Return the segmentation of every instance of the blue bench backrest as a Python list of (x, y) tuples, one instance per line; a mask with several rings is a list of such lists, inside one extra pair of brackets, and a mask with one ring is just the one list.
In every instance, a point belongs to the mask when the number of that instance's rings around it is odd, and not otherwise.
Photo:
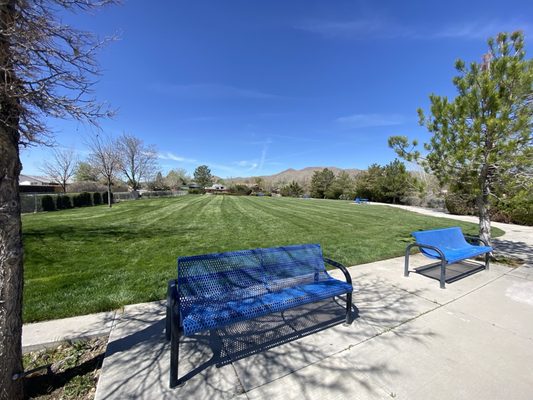
[[(412, 232), (412, 234), (418, 244), (430, 245), (441, 249), (445, 252), (447, 250), (459, 250), (469, 246), (464, 237), (460, 227), (450, 227), (452, 228), (447, 228), (432, 230)], [(431, 257), (437, 257), (438, 255), (435, 251), (428, 249), (420, 248), (421, 252)]]
[(230, 300), (258, 296), (284, 288), (312, 282), (329, 278), (325, 268), (321, 249), (319, 243), (271, 248), (257, 249), (183, 257), (178, 258), (178, 291), (182, 306), (187, 306), (182, 302), (189, 303), (214, 300)]

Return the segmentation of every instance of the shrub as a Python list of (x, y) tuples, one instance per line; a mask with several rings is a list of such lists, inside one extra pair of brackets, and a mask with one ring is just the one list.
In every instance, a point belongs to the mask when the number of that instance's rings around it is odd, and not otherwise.
[(476, 215), (476, 202), (474, 196), (465, 195), (454, 193), (449, 193), (445, 198), (445, 202), (446, 208), (450, 214), (461, 215)]
[(203, 194), (203, 190), (199, 189), (189, 189), (188, 193), (191, 194)]
[(498, 220), (502, 222), (509, 222), (522, 225), (533, 226), (533, 193), (527, 190), (522, 190), (509, 199), (499, 202), (494, 208), (498, 210), (499, 214), (497, 216)]
[(81, 206), (91, 206), (93, 205), (92, 201), (91, 194), (87, 192), (83, 192), (79, 194), (80, 207)]
[(70, 197), (67, 195), (58, 195), (56, 198), (56, 207), (58, 210), (72, 208), (72, 203)]
[(73, 207), (81, 207), (82, 205), (82, 200), (80, 195), (79, 194), (75, 194), (71, 196), (72, 203)]
[[(108, 192), (106, 191), (107, 192), (103, 192), (102, 196), (102, 200), (103, 204), (108, 204)], [(114, 203), (113, 193), (111, 191), (111, 203)]]
[(56, 209), (55, 203), (53, 197), (49, 195), (46, 195), (42, 197), (41, 202), (43, 210), (44, 211), (55, 211)]
[(94, 192), (93, 194), (92, 192), (93, 200), (93, 205), (101, 205), (102, 203), (102, 195), (98, 192)]
[(404, 204), (411, 206), (421, 206), (423, 202), (422, 203), (422, 199), (418, 196), (412, 195), (407, 195), (409, 196), (402, 197), (400, 200), (401, 203)]
[(354, 198), (355, 197), (351, 194), (348, 194), (344, 193), (339, 196), (339, 200), (353, 200)]
[(252, 189), (245, 185), (239, 184), (238, 184), (230, 187), (229, 190), (230, 193), (236, 195), (247, 195), (251, 194), (252, 190)]
[(426, 207), (431, 208), (440, 209), (444, 209), (445, 207), (445, 203), (444, 199), (436, 197), (430, 196), (425, 199), (424, 202), (426, 206)]

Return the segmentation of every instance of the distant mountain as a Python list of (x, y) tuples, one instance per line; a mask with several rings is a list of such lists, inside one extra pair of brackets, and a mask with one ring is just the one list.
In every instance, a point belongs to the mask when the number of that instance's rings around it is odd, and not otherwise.
[[(310, 182), (315, 171), (320, 171), (326, 168), (333, 171), (337, 175), (343, 171), (347, 172), (350, 176), (356, 176), (363, 171), (356, 169), (344, 169), (336, 167), (316, 167), (308, 167), (298, 170), (291, 168), (288, 169), (273, 175), (268, 175), (260, 176), (267, 187), (281, 187), (293, 181), (297, 181), (300, 185), (307, 186)], [(226, 184), (253, 184), (254, 180), (257, 176), (251, 177), (240, 177), (228, 179), (225, 180)]]

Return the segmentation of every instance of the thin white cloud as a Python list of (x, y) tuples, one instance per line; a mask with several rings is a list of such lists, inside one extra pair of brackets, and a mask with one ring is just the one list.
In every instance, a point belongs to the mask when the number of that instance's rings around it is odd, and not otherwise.
[(177, 97), (193, 99), (235, 99), (239, 98), (254, 99), (273, 99), (280, 98), (281, 96), (256, 90), (220, 84), (164, 84), (158, 83), (150, 86), (151, 89), (159, 93), (170, 95)]
[(365, 18), (345, 21), (332, 21), (310, 20), (306, 21), (295, 26), (296, 29), (310, 32), (320, 34), (327, 37), (339, 37), (360, 39), (364, 39), (370, 36), (377, 36), (382, 37), (387, 36), (405, 36), (408, 32), (404, 31), (405, 28), (397, 26), (383, 19), (369, 19)]
[(198, 160), (183, 157), (179, 156), (176, 155), (171, 152), (159, 152), (157, 155), (159, 159), (166, 160), (170, 160), (179, 162), (190, 163), (196, 163), (197, 161)]
[(255, 160), (240, 160), (242, 161), (237, 161), (235, 164), (239, 167), (240, 167), (244, 168), (248, 170), (252, 170), (256, 169), (259, 165), (257, 161)]
[[(531, 31), (531, 27), (528, 23), (517, 21), (474, 21), (461, 24), (446, 26), (441, 29), (429, 34), (429, 38), (442, 39), (485, 39), (496, 36), (500, 32), (506, 31), (509, 32), (521, 30), (527, 33)], [(422, 39), (425, 37), (419, 37)]]
[(522, 30), (527, 33), (532, 31), (531, 23), (521, 20), (480, 20), (474, 21), (470, 20), (463, 23), (447, 24), (436, 28), (432, 26), (416, 26), (403, 25), (385, 18), (368, 18), (343, 21), (308, 20), (296, 25), (294, 28), (300, 30), (318, 34), (328, 37), (339, 37), (349, 39), (366, 39), (370, 37), (385, 39), (396, 39), (401, 38), (422, 40), (445, 39), (486, 39), (503, 31), (509, 31)]
[(266, 159), (268, 150), (271, 142), (270, 137), (265, 144), (264, 144), (262, 149), (258, 167), (259, 170), (262, 170)]
[(400, 125), (406, 122), (406, 118), (399, 114), (385, 114), (371, 113), (369, 114), (355, 114), (347, 116), (340, 117), (335, 120), (335, 122), (346, 128), (361, 128), (370, 127), (391, 126)]

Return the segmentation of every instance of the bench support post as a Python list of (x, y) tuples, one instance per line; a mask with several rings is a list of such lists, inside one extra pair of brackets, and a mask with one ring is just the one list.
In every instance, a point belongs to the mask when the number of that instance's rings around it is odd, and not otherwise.
[(443, 289), (445, 288), (446, 272), (446, 262), (443, 258), (443, 260), (441, 260), (440, 280), (440, 288)]
[(405, 255), (404, 272), (404, 276), (407, 277), (409, 276), (409, 261), (411, 248), (414, 246), (412, 244), (407, 246)]
[(179, 351), (179, 341), (181, 334), (178, 323), (176, 322), (176, 318), (172, 319), (171, 344), (171, 351), (170, 358), (171, 356), (170, 365), (170, 380), (169, 385), (171, 389), (179, 385), (178, 373)]
[(167, 340), (170, 340), (171, 344), (170, 359), (170, 377), (169, 386), (172, 388), (176, 387), (179, 383), (178, 374), (179, 352), (179, 341), (181, 334), (180, 323), (179, 302), (177, 290), (177, 280), (170, 280), (168, 284), (167, 297), (166, 321), (165, 335)]
[(347, 325), (351, 324), (352, 320), (351, 318), (352, 304), (352, 292), (348, 292), (346, 296), (346, 323)]

